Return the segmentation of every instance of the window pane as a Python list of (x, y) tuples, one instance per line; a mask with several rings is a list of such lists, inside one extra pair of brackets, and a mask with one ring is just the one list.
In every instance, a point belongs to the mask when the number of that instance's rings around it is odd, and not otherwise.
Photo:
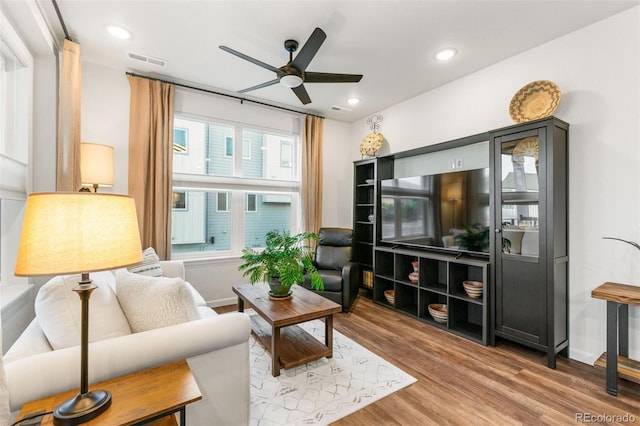
[(256, 210), (251, 212), (247, 211), (244, 215), (245, 227), (245, 247), (265, 247), (265, 236), (268, 231), (276, 229), (279, 230), (285, 229), (290, 231), (291, 215), (291, 207), (292, 195), (248, 194), (254, 197), (256, 206)]
[[(174, 144), (173, 169), (174, 173), (201, 174), (223, 176), (233, 176), (233, 137), (235, 130), (232, 126), (213, 124), (184, 118), (176, 117), (174, 121)], [(176, 148), (184, 136), (185, 151), (179, 152)], [(227, 140), (231, 140), (231, 153), (227, 155)]]
[(174, 152), (179, 153), (187, 153), (187, 141), (188, 129), (174, 128), (174, 135), (173, 148)]
[[(243, 130), (243, 140), (250, 141), (250, 158), (243, 158), (243, 173), (244, 177), (260, 178), (291, 181), (295, 179), (294, 172), (293, 138), (280, 135), (276, 135), (253, 130)], [(283, 166), (282, 160), (283, 156), (283, 150), (285, 151), (284, 155), (287, 160), (287, 166)]]
[(182, 191), (174, 191), (173, 194), (173, 203), (172, 208), (175, 209), (184, 210), (187, 208), (186, 201), (186, 193)]
[(220, 176), (233, 176), (233, 140), (235, 129), (231, 126), (229, 126), (207, 123), (208, 133), (208, 147), (207, 152), (209, 160), (206, 174)]
[[(231, 232), (232, 216), (228, 208), (232, 194), (201, 191), (184, 191), (186, 209), (172, 211), (172, 253), (231, 250)], [(219, 211), (220, 199), (225, 199), (227, 210)]]
[(217, 194), (217, 211), (228, 211), (230, 210), (229, 199), (229, 194), (225, 192), (222, 192)]
[(293, 156), (292, 145), (290, 141), (283, 140), (280, 144), (281, 145), (280, 150), (280, 157), (281, 167), (291, 168), (293, 164)]
[(256, 212), (257, 210), (257, 198), (256, 194), (246, 194), (245, 201), (245, 211), (248, 212)]
[(243, 139), (242, 154), (244, 159), (251, 159), (251, 140), (247, 139)]
[(228, 156), (233, 156), (233, 138), (231, 137), (226, 137), (225, 140), (225, 155)]

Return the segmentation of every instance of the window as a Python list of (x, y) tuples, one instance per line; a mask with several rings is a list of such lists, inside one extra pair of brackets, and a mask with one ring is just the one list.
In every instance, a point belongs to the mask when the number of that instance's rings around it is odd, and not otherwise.
[(233, 140), (231, 137), (227, 137), (225, 140), (225, 155), (228, 156), (232, 157), (233, 155)]
[(262, 129), (242, 123), (175, 114), (174, 129), (187, 129), (188, 149), (184, 152), (174, 152), (173, 184), (176, 193), (184, 193), (184, 210), (174, 209), (172, 219), (172, 253), (178, 258), (201, 257), (204, 251), (211, 256), (238, 255), (244, 247), (263, 247), (266, 233), (273, 229), (297, 230), (300, 214), (299, 191), (299, 135)]
[(173, 194), (173, 203), (172, 208), (175, 210), (186, 210), (187, 207), (186, 202), (186, 193), (182, 191), (174, 191)]
[(178, 128), (174, 128), (174, 132), (173, 151), (179, 153), (187, 153), (187, 145), (188, 129)]
[(230, 211), (229, 196), (231, 194), (224, 192), (219, 192), (217, 195), (217, 206), (216, 210), (219, 212), (225, 212)]
[(251, 159), (251, 148), (252, 144), (250, 139), (244, 139), (243, 142), (242, 151), (242, 155), (243, 159)]
[(245, 212), (256, 212), (257, 210), (257, 195), (255, 194), (246, 194), (245, 199)]
[(286, 167), (288, 168), (292, 166), (292, 150), (291, 141), (280, 141), (280, 163), (281, 167)]
[(28, 144), (24, 142), (30, 139), (29, 106), (33, 100), (31, 92), (33, 73), (33, 60), (29, 52), (18, 35), (0, 10), (0, 146), (0, 154), (22, 163), (28, 163)]

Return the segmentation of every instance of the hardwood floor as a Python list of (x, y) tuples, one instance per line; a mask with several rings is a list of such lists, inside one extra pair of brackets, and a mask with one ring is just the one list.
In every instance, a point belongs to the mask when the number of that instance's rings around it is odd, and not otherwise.
[[(495, 347), (481, 345), (453, 335), (374, 303), (370, 299), (360, 296), (349, 313), (341, 313), (334, 316), (334, 329), (347, 336), (415, 377), (417, 382), (338, 421), (333, 425), (429, 425), (433, 424), (514, 425), (554, 425), (584, 423), (607, 424), (640, 424), (640, 385), (620, 379), (617, 398), (606, 393), (604, 372), (586, 364), (560, 357), (555, 371), (547, 368), (545, 354), (501, 339)], [(235, 305), (216, 309), (220, 312), (235, 310)]]

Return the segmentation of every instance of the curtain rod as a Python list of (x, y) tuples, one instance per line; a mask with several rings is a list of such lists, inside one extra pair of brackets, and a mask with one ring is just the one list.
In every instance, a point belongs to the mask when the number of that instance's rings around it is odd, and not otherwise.
[(52, 3), (56, 12), (57, 16), (62, 27), (63, 31), (65, 35), (65, 39), (70, 40), (68, 41), (73, 41), (70, 36), (60, 11), (57, 3), (56, 0), (52, 0)]
[(215, 91), (213, 90), (197, 87), (160, 78), (148, 76), (131, 72), (126, 72), (126, 75), (137, 77), (139, 77), (170, 84), (185, 88), (204, 92), (216, 95), (223, 96), (239, 100), (241, 103), (246, 101), (260, 105), (278, 109), (303, 115), (308, 115), (324, 119), (325, 117), (316, 114), (304, 112), (259, 101), (249, 99), (238, 96)]

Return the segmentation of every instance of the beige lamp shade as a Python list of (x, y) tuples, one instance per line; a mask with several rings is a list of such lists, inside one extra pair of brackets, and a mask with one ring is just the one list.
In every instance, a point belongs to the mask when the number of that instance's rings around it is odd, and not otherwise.
[(15, 276), (30, 276), (84, 273), (112, 269), (131, 265), (142, 261), (142, 253), (134, 199), (129, 196), (109, 194), (55, 192), (57, 193), (36, 193), (28, 196), (16, 264)]
[(114, 148), (110, 146), (92, 143), (81, 143), (81, 182), (83, 186), (111, 187), (114, 183)]

